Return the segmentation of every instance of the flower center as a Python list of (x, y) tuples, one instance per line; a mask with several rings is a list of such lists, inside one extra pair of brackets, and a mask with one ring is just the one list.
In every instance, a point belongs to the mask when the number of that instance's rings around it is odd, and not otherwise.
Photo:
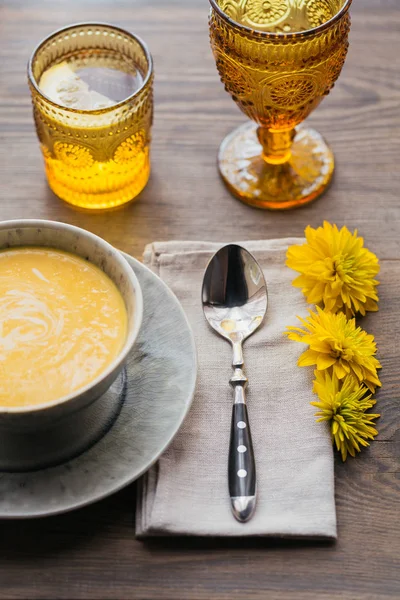
[(341, 253), (334, 256), (332, 260), (333, 266), (334, 275), (338, 277), (341, 281), (345, 282), (348, 278), (354, 271), (354, 257), (350, 257), (346, 254), (341, 254)]
[(351, 362), (353, 360), (354, 356), (354, 352), (352, 349), (348, 348), (344, 348), (343, 346), (336, 342), (334, 346), (331, 350), (329, 355), (338, 360), (342, 359), (347, 362)]
[(342, 354), (342, 358), (347, 361), (352, 361), (355, 355), (354, 354), (353, 350), (352, 350), (348, 348), (344, 350)]

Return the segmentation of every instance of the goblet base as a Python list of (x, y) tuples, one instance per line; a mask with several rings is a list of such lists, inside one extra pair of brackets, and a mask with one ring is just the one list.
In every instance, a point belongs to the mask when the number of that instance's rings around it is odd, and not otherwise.
[(301, 126), (297, 127), (289, 159), (281, 164), (271, 164), (265, 160), (257, 135), (257, 125), (249, 121), (232, 132), (223, 140), (219, 150), (218, 161), (220, 173), (229, 190), (243, 202), (257, 208), (280, 210), (294, 208), (309, 203), (321, 195), (329, 185), (334, 171), (334, 158), (333, 153), (320, 134), (315, 130)]

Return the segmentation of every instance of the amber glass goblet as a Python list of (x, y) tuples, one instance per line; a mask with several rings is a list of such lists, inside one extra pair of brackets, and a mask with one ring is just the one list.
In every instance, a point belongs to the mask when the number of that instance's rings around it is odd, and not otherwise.
[(220, 173), (228, 188), (245, 203), (261, 208), (286, 209), (305, 204), (317, 198), (327, 187), (332, 177), (334, 166), (333, 153), (320, 134), (311, 128), (300, 125), (330, 91), (339, 76), (346, 57), (350, 24), (349, 8), (352, 0), (211, 0), (210, 39), (219, 74), (226, 89), (240, 108), (251, 120), (230, 133), (222, 142), (218, 157)]

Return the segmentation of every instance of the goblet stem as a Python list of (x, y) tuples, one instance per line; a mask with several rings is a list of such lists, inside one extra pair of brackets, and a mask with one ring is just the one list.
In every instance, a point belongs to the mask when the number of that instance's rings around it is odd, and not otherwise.
[(290, 159), (293, 140), (296, 134), (295, 129), (281, 130), (275, 130), (260, 126), (257, 130), (257, 135), (260, 143), (263, 149), (263, 158), (267, 163), (276, 165), (285, 163)]

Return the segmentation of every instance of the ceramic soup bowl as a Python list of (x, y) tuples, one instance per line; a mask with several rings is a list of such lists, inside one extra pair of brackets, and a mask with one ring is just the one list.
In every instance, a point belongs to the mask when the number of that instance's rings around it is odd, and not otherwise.
[(123, 369), (126, 360), (135, 342), (142, 322), (143, 304), (141, 288), (133, 271), (120, 252), (105, 241), (92, 233), (64, 223), (34, 220), (0, 222), (0, 249), (29, 246), (49, 247), (70, 252), (89, 261), (101, 269), (114, 282), (122, 296), (126, 307), (128, 319), (128, 330), (124, 345), (115, 359), (98, 377), (85, 386), (68, 395), (51, 402), (29, 406), (0, 407), (0, 471), (24, 471), (37, 469), (61, 463), (82, 452), (99, 440), (112, 424), (118, 413), (122, 402), (121, 395), (106, 393)]

